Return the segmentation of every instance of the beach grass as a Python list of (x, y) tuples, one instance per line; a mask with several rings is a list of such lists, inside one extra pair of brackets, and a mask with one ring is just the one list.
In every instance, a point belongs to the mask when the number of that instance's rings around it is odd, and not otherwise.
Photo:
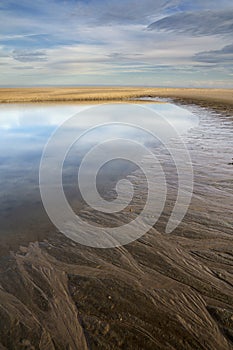
[[(0, 88), (0, 103), (71, 103), (86, 104), (109, 103), (120, 103), (124, 102), (136, 103), (143, 97), (151, 97), (170, 98), (176, 102), (188, 104), (197, 104), (203, 107), (207, 107), (217, 111), (229, 115), (233, 115), (233, 89), (218, 89), (184, 88), (162, 88), (140, 87), (111, 87), (107, 86), (103, 87), (89, 87), (44, 87), (22, 88)], [(151, 102), (143, 100), (145, 102)]]

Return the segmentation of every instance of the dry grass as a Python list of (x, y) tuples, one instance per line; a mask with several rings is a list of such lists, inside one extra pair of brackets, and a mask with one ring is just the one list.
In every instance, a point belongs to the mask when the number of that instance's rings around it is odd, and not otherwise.
[(128, 99), (146, 96), (157, 97), (166, 97), (186, 99), (204, 100), (212, 102), (219, 102), (233, 105), (233, 89), (193, 89), (171, 88), (152, 88), (130, 87), (82, 87), (74, 88), (51, 87), (47, 88), (0, 88), (0, 103), (37, 102), (79, 102), (77, 103), (87, 102), (124, 101)]
[(147, 90), (138, 88), (122, 88), (100, 87), (92, 87), (70, 88), (20, 88), (0, 89), (0, 103), (25, 102), (79, 102), (77, 103), (108, 101), (120, 101), (131, 98), (136, 98), (147, 94)]
[(122, 87), (45, 87), (40, 88), (0, 88), (0, 103), (76, 103), (80, 104), (115, 103), (129, 102), (134, 103), (141, 97), (166, 97), (171, 98), (175, 101), (186, 104), (197, 104), (203, 107), (206, 107), (229, 116), (233, 116), (233, 89), (211, 89), (165, 88)]

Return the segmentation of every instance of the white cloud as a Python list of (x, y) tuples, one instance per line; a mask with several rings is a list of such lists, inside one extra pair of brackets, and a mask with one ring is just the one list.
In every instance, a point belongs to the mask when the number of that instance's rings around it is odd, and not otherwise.
[[(159, 77), (162, 85), (172, 80), (172, 85), (177, 85), (178, 80), (184, 82), (192, 74), (194, 79), (201, 80), (201, 71), (209, 70), (208, 75), (210, 79), (215, 79), (217, 68), (222, 75), (223, 82), (227, 73), (231, 72), (230, 62), (223, 70), (211, 62), (211, 55), (217, 55), (219, 63), (225, 56), (218, 51), (232, 43), (229, 33), (230, 21), (215, 25), (216, 13), (222, 13), (226, 20), (229, 10), (225, 11), (224, 7), (230, 9), (231, 2), (226, 0), (221, 3), (224, 9), (219, 12), (219, 3), (214, 0), (199, 1), (181, 0), (168, 1), (164, 0), (147, 0), (140, 2), (133, 0), (104, 1), (96, 0), (71, 2), (38, 0), (34, 3), (23, 0), (15, 6), (16, 1), (10, 0), (0, 6), (0, 24), (1, 28), (0, 45), (0, 58), (1, 84), (31, 84), (35, 83), (44, 84), (99, 84), (104, 83), (129, 84), (129, 76), (132, 83), (152, 84), (155, 77)], [(159, 27), (155, 26), (153, 31), (148, 31), (147, 26), (153, 21), (166, 17), (171, 21), (165, 25), (172, 30), (168, 32), (161, 32)], [(206, 21), (200, 20), (200, 10), (212, 9), (208, 13)], [(192, 21), (188, 20), (185, 16), (186, 11), (191, 12)], [(201, 62), (205, 63), (206, 67), (201, 67)], [(200, 21), (195, 24), (197, 17)]]
[(190, 12), (180, 13), (166, 17), (155, 22), (149, 25), (148, 28), (150, 30), (159, 30), (170, 31), (195, 36), (211, 35), (222, 34), (228, 34), (232, 35), (233, 31), (233, 6), (232, 9), (213, 11)]

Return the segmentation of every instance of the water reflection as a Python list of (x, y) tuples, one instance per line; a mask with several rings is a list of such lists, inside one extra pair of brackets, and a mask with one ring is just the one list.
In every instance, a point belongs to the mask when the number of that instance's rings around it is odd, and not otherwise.
[[(57, 106), (33, 105), (2, 105), (0, 111), (0, 230), (0, 235), (18, 235), (24, 233), (28, 234), (36, 231), (38, 235), (52, 228), (41, 202), (38, 181), (39, 166), (43, 149), (49, 137), (60, 124), (76, 113), (90, 107), (88, 106), (67, 105)], [(128, 126), (110, 125), (100, 127), (91, 131), (74, 144), (66, 158), (63, 171), (64, 189), (68, 199), (74, 207), (81, 203), (81, 198), (77, 188), (77, 169), (82, 158), (89, 149), (106, 138), (126, 137), (151, 146), (156, 146), (159, 142), (143, 131)], [(152, 104), (148, 107), (162, 114), (176, 129), (180, 134), (185, 133), (191, 128), (197, 125), (198, 120), (191, 112), (168, 103), (166, 104)], [(134, 169), (133, 165), (120, 160), (107, 165), (98, 178), (98, 183), (101, 193), (101, 185), (108, 190), (120, 178), (124, 177)], [(85, 120), (80, 120), (78, 125), (74, 125), (74, 128), (84, 130), (87, 126)], [(115, 107), (116, 115), (110, 113), (108, 123), (115, 122), (117, 111), (117, 106)], [(144, 123), (159, 123), (154, 118)], [(127, 124), (127, 109), (126, 107), (125, 118)]]

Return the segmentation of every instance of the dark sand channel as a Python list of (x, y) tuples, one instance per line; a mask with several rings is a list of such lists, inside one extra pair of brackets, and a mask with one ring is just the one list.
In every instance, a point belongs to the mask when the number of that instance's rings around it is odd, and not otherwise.
[[(6, 121), (4, 125), (9, 137), (4, 141), (9, 153), (1, 152), (1, 225), (0, 326), (1, 330), (0, 345), (2, 349), (146, 349), (233, 349), (233, 221), (232, 216), (233, 194), (232, 136), (233, 130), (232, 118), (193, 106), (186, 107), (186, 111), (178, 109), (182, 127), (184, 119), (190, 118), (191, 124), (180, 130), (191, 154), (194, 170), (194, 193), (191, 205), (184, 220), (172, 234), (163, 234), (176, 194), (177, 182), (175, 168), (166, 150), (140, 135), (141, 139), (148, 142), (158, 156), (166, 172), (169, 189), (165, 210), (158, 223), (141, 239), (124, 247), (112, 249), (94, 249), (76, 244), (55, 230), (45, 214), (39, 198), (37, 173), (39, 161), (44, 142), (59, 121), (53, 118), (49, 129), (47, 121), (42, 126), (40, 109), (38, 117), (40, 127), (28, 124), (31, 115), (20, 114), (20, 107), (15, 107), (18, 112), (16, 120), (14, 112), (9, 118), (10, 105), (3, 108)], [(74, 176), (69, 170), (75, 158), (70, 153), (64, 178), (71, 204), (93, 222), (100, 221), (106, 224), (124, 222), (139, 212), (143, 204), (143, 194), (145, 190), (142, 174), (137, 170), (120, 163), (115, 165), (114, 172), (133, 179), (138, 186), (132, 206), (114, 217), (100, 216), (72, 196), (74, 188), (69, 185)], [(120, 178), (116, 175), (105, 188), (106, 179), (101, 183), (103, 195), (112, 191), (112, 185)], [(64, 106), (67, 118), (78, 106)], [(169, 109), (169, 105), (155, 105), (154, 108)], [(24, 128), (18, 131), (19, 120), (23, 121)], [(9, 170), (14, 172), (15, 184), (10, 176)], [(127, 130), (127, 135), (135, 136), (131, 130)], [(196, 124), (195, 116), (199, 117), (199, 125)], [(178, 110), (171, 107), (171, 114)], [(114, 130), (115, 135), (123, 130)], [(20, 136), (25, 141), (20, 143)]]

